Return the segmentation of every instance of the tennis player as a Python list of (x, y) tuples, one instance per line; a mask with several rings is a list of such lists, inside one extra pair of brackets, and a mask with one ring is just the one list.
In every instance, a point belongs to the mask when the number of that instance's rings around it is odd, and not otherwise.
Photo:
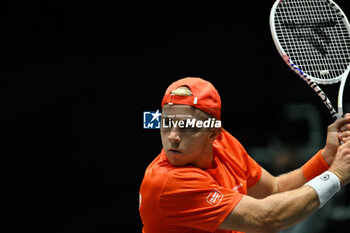
[[(350, 182), (350, 123), (350, 113), (328, 126), (326, 145), (304, 165), (300, 168), (277, 177), (273, 176), (249, 156), (239, 141), (220, 126), (221, 108), (221, 100), (217, 91), (211, 83), (199, 78), (185, 78), (172, 83), (166, 91), (162, 101), (161, 136), (163, 148), (160, 153), (148, 167), (145, 173), (140, 190), (140, 205), (139, 209), (143, 225), (143, 233), (170, 233), (216, 232), (220, 233), (239, 232), (260, 232), (273, 233), (295, 225), (317, 209), (322, 207), (342, 186)], [(339, 140), (345, 142), (341, 146)]]

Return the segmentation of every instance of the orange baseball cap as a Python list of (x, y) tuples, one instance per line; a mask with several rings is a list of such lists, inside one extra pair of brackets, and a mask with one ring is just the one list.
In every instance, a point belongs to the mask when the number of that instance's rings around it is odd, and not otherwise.
[[(167, 89), (163, 98), (161, 106), (163, 107), (166, 104), (178, 104), (189, 105), (197, 108), (203, 111), (208, 113), (220, 121), (221, 113), (221, 99), (218, 92), (213, 85), (209, 82), (200, 78), (196, 77), (187, 77), (174, 82)], [(186, 86), (192, 91), (192, 96), (183, 96), (175, 95), (171, 94), (171, 92), (182, 86)]]

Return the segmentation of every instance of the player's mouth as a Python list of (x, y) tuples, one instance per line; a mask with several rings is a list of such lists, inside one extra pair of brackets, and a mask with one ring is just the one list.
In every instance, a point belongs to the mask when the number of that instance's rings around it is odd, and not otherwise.
[(177, 149), (168, 149), (169, 152), (178, 154), (181, 153), (182, 153), (182, 151)]

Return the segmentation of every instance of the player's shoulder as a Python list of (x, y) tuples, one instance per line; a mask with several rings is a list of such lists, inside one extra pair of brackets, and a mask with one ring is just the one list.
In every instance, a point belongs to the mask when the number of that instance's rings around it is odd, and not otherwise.
[(241, 145), (239, 141), (231, 134), (226, 130), (223, 127), (221, 131), (221, 132), (217, 139), (215, 141), (214, 139), (214, 144), (220, 145), (226, 147), (232, 145)]
[(242, 145), (237, 138), (236, 138), (227, 131), (224, 129), (222, 129), (222, 131), (219, 137), (214, 141), (213, 146), (215, 149), (220, 150), (224, 150), (230, 153), (233, 153), (245, 151), (244, 147)]

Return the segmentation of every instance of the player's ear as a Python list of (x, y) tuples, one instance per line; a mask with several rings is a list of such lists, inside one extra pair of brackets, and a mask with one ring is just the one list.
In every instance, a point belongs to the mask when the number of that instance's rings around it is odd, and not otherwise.
[(219, 128), (215, 128), (215, 127), (211, 129), (210, 131), (209, 138), (211, 144), (220, 134), (221, 132), (221, 127)]

